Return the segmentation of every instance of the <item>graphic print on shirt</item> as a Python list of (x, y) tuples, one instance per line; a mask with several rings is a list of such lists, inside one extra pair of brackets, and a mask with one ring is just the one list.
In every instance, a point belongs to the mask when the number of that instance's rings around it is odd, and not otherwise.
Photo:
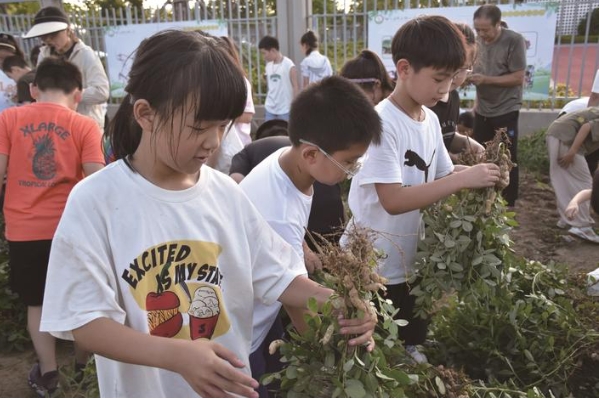
[(217, 265), (217, 260), (221, 250), (219, 244), (197, 241), (175, 241), (158, 244), (144, 251), (123, 270), (121, 277), (129, 287), (129, 291), (141, 309), (147, 312), (148, 329), (151, 335), (184, 339), (213, 339), (226, 333), (230, 327), (230, 322), (222, 300), (221, 285), (224, 278)]
[(51, 187), (61, 183), (61, 181), (53, 181), (57, 174), (56, 151), (56, 145), (55, 140), (60, 140), (65, 141), (72, 135), (66, 129), (52, 122), (42, 122), (38, 124), (31, 123), (18, 128), (24, 138), (31, 137), (31, 152), (27, 155), (31, 161), (33, 176), (38, 180), (20, 180), (18, 185), (32, 187)]
[(425, 174), (425, 178), (424, 182), (428, 182), (429, 167), (432, 163), (436, 150), (434, 150), (432, 155), (428, 164), (415, 152), (411, 150), (407, 150), (404, 156), (406, 160), (403, 165), (410, 166), (415, 166), (419, 170), (423, 171)]

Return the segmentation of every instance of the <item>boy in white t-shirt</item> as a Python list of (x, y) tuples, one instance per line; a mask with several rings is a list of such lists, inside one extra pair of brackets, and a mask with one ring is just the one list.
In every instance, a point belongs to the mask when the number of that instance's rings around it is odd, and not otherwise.
[(297, 94), (299, 90), (296, 67), (292, 60), (284, 56), (279, 50), (279, 43), (277, 39), (271, 36), (265, 36), (260, 41), (258, 46), (261, 54), (266, 62), (265, 70), (268, 88), (267, 93), (267, 97), (264, 105), (265, 109), (265, 121), (276, 119), (288, 121), (291, 103)]
[[(333, 186), (358, 170), (358, 161), (371, 142), (380, 143), (381, 122), (370, 101), (356, 85), (342, 77), (330, 77), (310, 86), (300, 94), (292, 104), (289, 125), (289, 136), (292, 146), (277, 150), (251, 171), (240, 184), (241, 188), (273, 229), (286, 241), (291, 244), (296, 253), (305, 260), (307, 266), (310, 252), (304, 238), (312, 203), (313, 185), (316, 181)], [(253, 376), (257, 379), (266, 372), (275, 372), (277, 368), (276, 361), (272, 363), (267, 352), (271, 339), (280, 338), (283, 332), (281, 322), (277, 319), (281, 306), (279, 302), (270, 305), (254, 302), (253, 330), (250, 362)], [(303, 328), (303, 310), (286, 308), (297, 329)], [(306, 267), (302, 266), (298, 273), (307, 275)], [(263, 388), (261, 394), (266, 395)]]
[(425, 362), (427, 358), (414, 347), (424, 342), (427, 330), (427, 322), (413, 317), (414, 298), (407, 283), (413, 271), (418, 238), (423, 232), (420, 210), (462, 189), (493, 186), (499, 180), (499, 168), (493, 164), (483, 164), (472, 167), (453, 166), (443, 142), (438, 119), (430, 109), (449, 91), (452, 81), (464, 63), (466, 56), (464, 38), (454, 24), (443, 16), (424, 16), (408, 21), (396, 33), (392, 42), (392, 53), (398, 77), (395, 89), (391, 95), (376, 106), (383, 123), (383, 132), (380, 144), (369, 146), (363, 167), (352, 181), (349, 196), (349, 206), (354, 216), (347, 229), (357, 226), (368, 227), (380, 233), (374, 245), (388, 256), (379, 265), (379, 272), (388, 279), (386, 295), (399, 310), (398, 317), (410, 321), (399, 333), (408, 351), (417, 362)]

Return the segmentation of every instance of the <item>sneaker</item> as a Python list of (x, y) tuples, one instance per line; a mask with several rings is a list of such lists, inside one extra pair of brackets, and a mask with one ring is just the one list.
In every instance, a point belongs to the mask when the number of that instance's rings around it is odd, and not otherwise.
[(569, 227), (569, 224), (568, 224), (564, 221), (561, 219), (559, 219), (556, 225), (559, 229), (565, 229)]
[(599, 234), (598, 236), (590, 225), (585, 227), (573, 227), (568, 230), (570, 234), (591, 242), (595, 243), (599, 243)]
[(417, 364), (423, 364), (428, 363), (428, 360), (426, 356), (419, 351), (416, 345), (409, 345), (405, 346), (406, 351)]
[(41, 374), (39, 363), (35, 363), (29, 374), (28, 379), (28, 383), (31, 388), (36, 392), (39, 397), (49, 397), (58, 389), (59, 385), (59, 374), (57, 370), (50, 371), (42, 375)]

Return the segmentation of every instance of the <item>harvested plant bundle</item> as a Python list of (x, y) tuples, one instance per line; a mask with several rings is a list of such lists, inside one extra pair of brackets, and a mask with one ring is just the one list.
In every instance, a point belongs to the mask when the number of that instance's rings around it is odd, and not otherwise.
[[(291, 338), (289, 342), (278, 341), (271, 346), (271, 351), (279, 351), (287, 364), (283, 371), (265, 376), (262, 381), (265, 385), (276, 379), (281, 381), (279, 396), (294, 397), (353, 397), (458, 396), (466, 385), (455, 381), (446, 385), (432, 366), (408, 365), (410, 360), (397, 336), (399, 326), (406, 322), (393, 320), (396, 309), (380, 297), (379, 293), (384, 290), (384, 280), (375, 271), (379, 256), (373, 247), (373, 232), (357, 228), (349, 234), (348, 245), (343, 249), (326, 243), (320, 250), (321, 259), (326, 272), (322, 272), (319, 279), (322, 284), (335, 290), (336, 294), (318, 310), (316, 301), (311, 300), (307, 306), (313, 314), (304, 316), (309, 329), (300, 334), (294, 331), (289, 332)], [(350, 318), (362, 316), (367, 307), (377, 313), (380, 322), (374, 335), (376, 346), (373, 352), (368, 353), (364, 347), (349, 347), (347, 336), (338, 333), (338, 312)]]
[(516, 224), (513, 219), (514, 213), (508, 212), (499, 193), (508, 184), (510, 171), (514, 165), (511, 161), (509, 151), (504, 144), (507, 140), (505, 130), (499, 130), (492, 141), (488, 142), (485, 152), (481, 154), (465, 153), (460, 161), (467, 166), (485, 162), (498, 164), (501, 172), (501, 179), (495, 187), (491, 188), (461, 191), (433, 205), (424, 211), (425, 238), (419, 242), (416, 265), (417, 271), (412, 281), (416, 283), (411, 293), (417, 296), (416, 305), (420, 317), (427, 317), (433, 308), (434, 302), (448, 293), (456, 291), (459, 298), (469, 291), (472, 285), (482, 279), (486, 284), (485, 294), (492, 296), (495, 287), (502, 278), (503, 261), (510, 250), (509, 230)]

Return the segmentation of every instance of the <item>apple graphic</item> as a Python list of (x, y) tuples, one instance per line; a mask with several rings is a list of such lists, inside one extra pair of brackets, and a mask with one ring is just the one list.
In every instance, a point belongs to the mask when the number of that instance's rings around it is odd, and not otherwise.
[(180, 303), (179, 299), (175, 293), (168, 291), (160, 293), (150, 292), (146, 297), (146, 309), (148, 313), (148, 322), (150, 329), (150, 334), (154, 336), (169, 337), (174, 337), (181, 329), (183, 322), (182, 314), (178, 310)]

